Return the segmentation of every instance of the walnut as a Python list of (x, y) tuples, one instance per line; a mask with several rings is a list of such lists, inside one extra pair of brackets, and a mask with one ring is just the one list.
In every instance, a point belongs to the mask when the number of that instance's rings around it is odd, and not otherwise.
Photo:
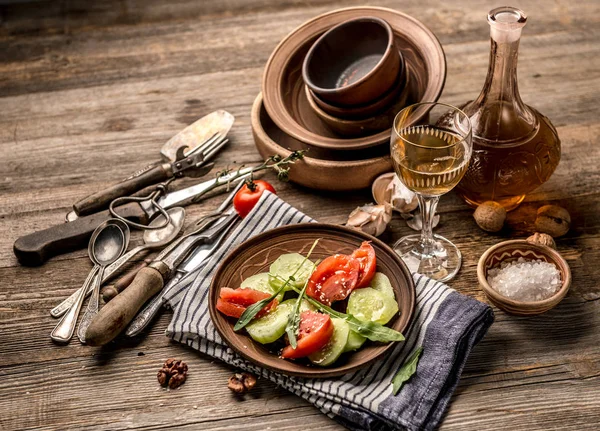
[(188, 367), (186, 363), (180, 360), (177, 360), (173, 358), (169, 358), (163, 365), (163, 366), (158, 372), (157, 377), (158, 381), (161, 386), (167, 386), (172, 389), (174, 389), (178, 387), (186, 381)]
[(566, 209), (555, 205), (546, 205), (539, 208), (537, 212), (537, 216), (535, 223), (536, 230), (548, 234), (553, 237), (559, 237), (566, 234), (570, 227), (571, 220), (570, 215)]
[(165, 370), (162, 369), (158, 371), (157, 377), (158, 381), (161, 386), (167, 386), (168, 382), (168, 380), (170, 376)]
[(255, 376), (249, 373), (243, 372), (245, 373), (236, 373), (231, 376), (228, 381), (228, 388), (232, 391), (238, 394), (243, 394), (251, 390), (255, 385), (257, 381)]
[(493, 201), (487, 201), (477, 207), (474, 213), (474, 218), (479, 227), (484, 230), (490, 232), (496, 232), (502, 229), (506, 218), (506, 209), (498, 203)]
[(526, 239), (528, 242), (535, 243), (550, 247), (554, 249), (556, 249), (556, 245), (554, 239), (550, 235), (543, 233), (539, 233), (537, 232)]

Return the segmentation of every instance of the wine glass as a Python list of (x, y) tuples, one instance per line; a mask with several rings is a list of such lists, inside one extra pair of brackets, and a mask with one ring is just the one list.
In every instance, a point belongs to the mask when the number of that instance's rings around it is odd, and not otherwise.
[(432, 222), (440, 196), (446, 193), (456, 186), (466, 172), (472, 152), (472, 133), (470, 121), (467, 115), (457, 108), (447, 104), (429, 102), (414, 104), (403, 109), (395, 116), (391, 140), (391, 154), (395, 171), (402, 183), (417, 195), (422, 218), (422, 230), (420, 234), (406, 236), (397, 241), (393, 248), (402, 258), (412, 272), (417, 272), (439, 281), (447, 281), (455, 276), (461, 265), (461, 254), (457, 247), (447, 239), (432, 232)]

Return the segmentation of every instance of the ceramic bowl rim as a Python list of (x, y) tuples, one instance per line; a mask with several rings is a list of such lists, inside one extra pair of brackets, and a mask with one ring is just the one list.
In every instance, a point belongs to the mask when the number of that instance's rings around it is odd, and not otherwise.
[[(533, 243), (524, 239), (511, 240), (503, 241), (490, 247), (483, 253), (478, 262), (477, 271), (478, 281), (484, 292), (494, 302), (508, 305), (512, 308), (519, 309), (526, 305), (528, 308), (549, 309), (555, 306), (560, 299), (565, 296), (571, 285), (571, 273), (569, 265), (563, 257), (557, 251), (550, 247), (544, 245)], [(512, 245), (526, 245), (549, 257), (559, 270), (563, 279), (561, 287), (549, 298), (539, 301), (520, 301), (509, 298), (501, 294), (491, 287), (487, 281), (485, 265), (491, 254), (500, 248)]]
[[(360, 168), (369, 164), (376, 160), (388, 158), (390, 156), (381, 156), (357, 160), (348, 160), (342, 161), (322, 159), (313, 158), (305, 154), (302, 159), (307, 159), (316, 166), (319, 166), (324, 168), (333, 167), (344, 167), (350, 169)], [(276, 145), (278, 147), (287, 155), (291, 154), (292, 150), (281, 146), (281, 145), (270, 137), (265, 129), (263, 124), (260, 120), (260, 110), (264, 108), (268, 115), (269, 115), (264, 104), (263, 93), (259, 92), (253, 103), (251, 111), (251, 118), (256, 118), (260, 128), (256, 128), (252, 131), (260, 136), (262, 140), (269, 141)], [(281, 129), (273, 122), (283, 133), (287, 133)]]
[[(391, 25), (384, 20), (374, 16), (365, 16), (363, 17), (350, 19), (334, 26), (321, 35), (313, 44), (307, 53), (303, 61), (302, 70), (303, 79), (306, 85), (315, 93), (328, 95), (342, 92), (347, 93), (353, 90), (363, 84), (371, 78), (391, 56), (395, 47), (394, 33)], [(313, 58), (315, 51), (324, 40), (333, 33), (345, 27), (355, 24), (361, 22), (370, 22), (375, 23), (385, 30), (387, 37), (387, 42), (386, 49), (377, 63), (369, 72), (358, 80), (349, 85), (339, 88), (325, 88), (315, 85), (310, 78), (310, 71), (309, 64)], [(401, 56), (400, 62), (404, 61)]]

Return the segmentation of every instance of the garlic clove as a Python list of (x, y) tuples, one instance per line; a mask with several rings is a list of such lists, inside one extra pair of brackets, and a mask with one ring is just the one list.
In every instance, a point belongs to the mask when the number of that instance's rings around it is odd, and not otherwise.
[(389, 204), (379, 205), (368, 204), (357, 208), (350, 214), (346, 225), (375, 236), (379, 236), (384, 232), (392, 217), (392, 209)]
[(407, 213), (412, 211), (418, 207), (418, 200), (415, 194), (406, 187), (399, 179), (395, 173), (392, 172), (381, 175), (377, 178), (375, 180), (372, 186), (372, 190), (373, 196), (376, 202), (381, 205), (387, 203), (391, 205), (393, 209), (401, 213)]
[(361, 207), (357, 207), (356, 209), (352, 211), (348, 218), (347, 225), (359, 227), (371, 221), (371, 214), (361, 209)]

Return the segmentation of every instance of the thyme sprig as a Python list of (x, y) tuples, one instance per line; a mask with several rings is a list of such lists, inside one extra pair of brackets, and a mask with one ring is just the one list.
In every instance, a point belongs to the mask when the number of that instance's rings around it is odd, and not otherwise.
[(239, 166), (237, 169), (230, 168), (226, 168), (217, 172), (214, 184), (207, 188), (202, 194), (195, 197), (192, 202), (197, 202), (202, 199), (203, 195), (223, 185), (227, 185), (227, 191), (229, 191), (231, 183), (244, 176), (250, 174), (249, 182), (253, 182), (254, 173), (267, 170), (271, 170), (276, 174), (278, 179), (285, 182), (289, 180), (290, 165), (303, 158), (307, 150), (297, 150), (285, 157), (274, 155), (266, 159), (262, 164), (252, 167), (250, 171), (244, 170), (244, 165)]

